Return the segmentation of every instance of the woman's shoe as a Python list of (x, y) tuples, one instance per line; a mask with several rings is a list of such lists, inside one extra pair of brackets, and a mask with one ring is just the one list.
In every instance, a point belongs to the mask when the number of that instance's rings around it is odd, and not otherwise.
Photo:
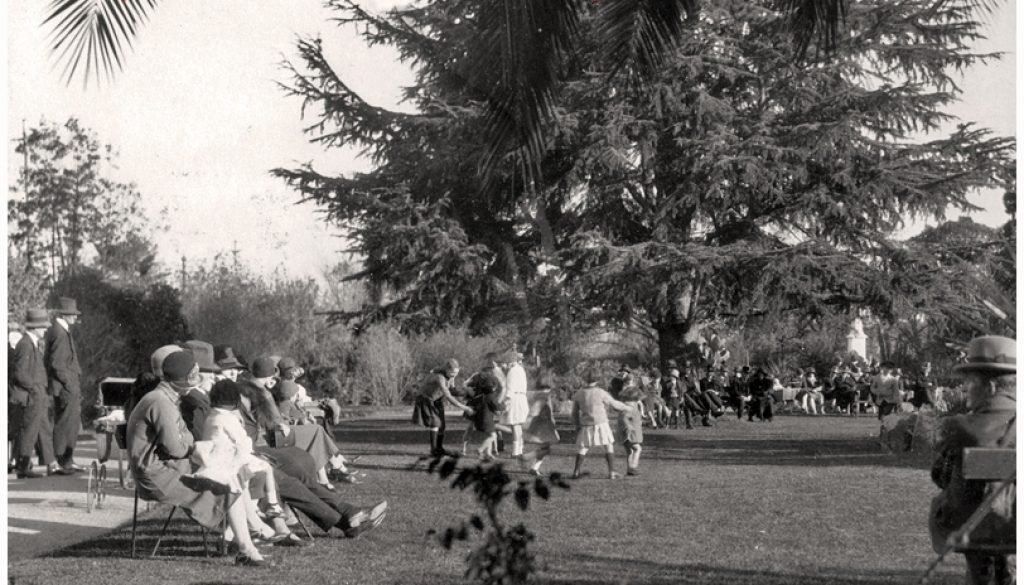
[(337, 490), (336, 489), (334, 485), (328, 482), (326, 483), (320, 483), (319, 485), (328, 490), (333, 492)]
[(260, 567), (264, 567), (273, 566), (273, 562), (269, 559), (265, 558), (260, 558), (258, 559), (246, 554), (239, 553), (235, 558), (235, 566)]
[(306, 540), (302, 539), (293, 533), (286, 533), (281, 539), (274, 543), (275, 546), (288, 547), (305, 547), (312, 546), (313, 542), (310, 540)]
[(264, 514), (267, 519), (283, 518), (286, 515), (283, 507), (278, 503), (268, 505), (267, 509)]

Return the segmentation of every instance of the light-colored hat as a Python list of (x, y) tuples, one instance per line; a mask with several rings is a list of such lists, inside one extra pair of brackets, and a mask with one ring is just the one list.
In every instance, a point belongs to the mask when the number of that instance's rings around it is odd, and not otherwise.
[(163, 377), (163, 371), (162, 369), (164, 360), (171, 354), (176, 352), (181, 351), (181, 347), (177, 345), (165, 345), (154, 351), (150, 358), (151, 364), (151, 369), (154, 374), (159, 377)]
[(955, 367), (954, 371), (962, 372), (977, 371), (988, 371), (994, 373), (1016, 373), (1016, 343), (1014, 339), (1000, 336), (983, 336), (972, 339), (968, 344), (966, 362)]
[(33, 308), (27, 310), (24, 326), (25, 329), (45, 328), (49, 327), (50, 323), (47, 311), (43, 309), (37, 309)]

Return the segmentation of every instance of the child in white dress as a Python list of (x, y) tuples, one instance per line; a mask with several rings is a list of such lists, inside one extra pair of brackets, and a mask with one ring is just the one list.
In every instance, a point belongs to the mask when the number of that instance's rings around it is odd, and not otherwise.
[(208, 443), (210, 451), (202, 457), (202, 466), (193, 476), (209, 483), (208, 489), (223, 491), (240, 494), (243, 489), (248, 491), (250, 481), (256, 478), (264, 487), (267, 505), (265, 514), (268, 519), (282, 517), (284, 513), (279, 501), (270, 463), (254, 455), (252, 441), (245, 432), (238, 409), (241, 398), (240, 388), (233, 382), (226, 379), (217, 382), (210, 391), (211, 410), (205, 421), (201, 443)]

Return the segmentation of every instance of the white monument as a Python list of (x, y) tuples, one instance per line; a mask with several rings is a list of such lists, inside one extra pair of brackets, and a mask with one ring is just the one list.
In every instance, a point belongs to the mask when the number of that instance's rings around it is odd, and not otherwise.
[(846, 337), (847, 341), (847, 352), (856, 354), (860, 356), (862, 360), (867, 360), (867, 352), (866, 347), (867, 335), (865, 334), (862, 320), (857, 316), (851, 323), (849, 332)]

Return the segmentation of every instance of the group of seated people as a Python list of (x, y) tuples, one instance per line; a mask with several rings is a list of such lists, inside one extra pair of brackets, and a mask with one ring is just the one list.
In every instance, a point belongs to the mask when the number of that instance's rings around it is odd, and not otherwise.
[(645, 395), (642, 405), (644, 419), (653, 427), (679, 428), (682, 420), (688, 430), (699, 417), (703, 426), (712, 426), (714, 421), (725, 413), (725, 407), (730, 407), (741, 420), (745, 412), (749, 421), (758, 420), (769, 422), (773, 419), (775, 403), (792, 393), (793, 405), (808, 414), (838, 413), (855, 415), (861, 407), (878, 409), (879, 416), (892, 412), (904, 401), (918, 408), (926, 404), (934, 404), (936, 384), (932, 376), (930, 363), (924, 363), (919, 374), (909, 379), (891, 363), (873, 363), (868, 367), (837, 365), (826, 379), (819, 378), (813, 367), (802, 370), (784, 386), (778, 377), (771, 376), (766, 367), (706, 368), (702, 373), (688, 364), (681, 370), (673, 359), (668, 361), (666, 375), (654, 369), (647, 375), (632, 372), (626, 365), (622, 367), (609, 386), (611, 395), (617, 398), (626, 387), (639, 387)]
[(301, 511), (326, 533), (337, 527), (346, 538), (353, 538), (380, 525), (387, 512), (386, 500), (369, 507), (357, 507), (343, 501), (329, 477), (333, 471), (346, 472), (345, 460), (332, 439), (320, 425), (311, 424), (297, 397), (306, 392), (294, 380), (300, 373), (293, 360), (259, 357), (247, 368), (226, 345), (216, 352), (210, 343), (196, 340), (159, 348), (151, 356), (151, 370), (135, 379), (132, 399), (126, 407), (126, 439), (132, 473), (141, 499), (180, 506), (192, 520), (209, 529), (218, 530), (226, 516), (225, 537), (235, 549), (235, 564), (256, 567), (273, 563), (260, 550), (259, 546), (307, 546), (311, 543), (291, 531), (287, 519)]

